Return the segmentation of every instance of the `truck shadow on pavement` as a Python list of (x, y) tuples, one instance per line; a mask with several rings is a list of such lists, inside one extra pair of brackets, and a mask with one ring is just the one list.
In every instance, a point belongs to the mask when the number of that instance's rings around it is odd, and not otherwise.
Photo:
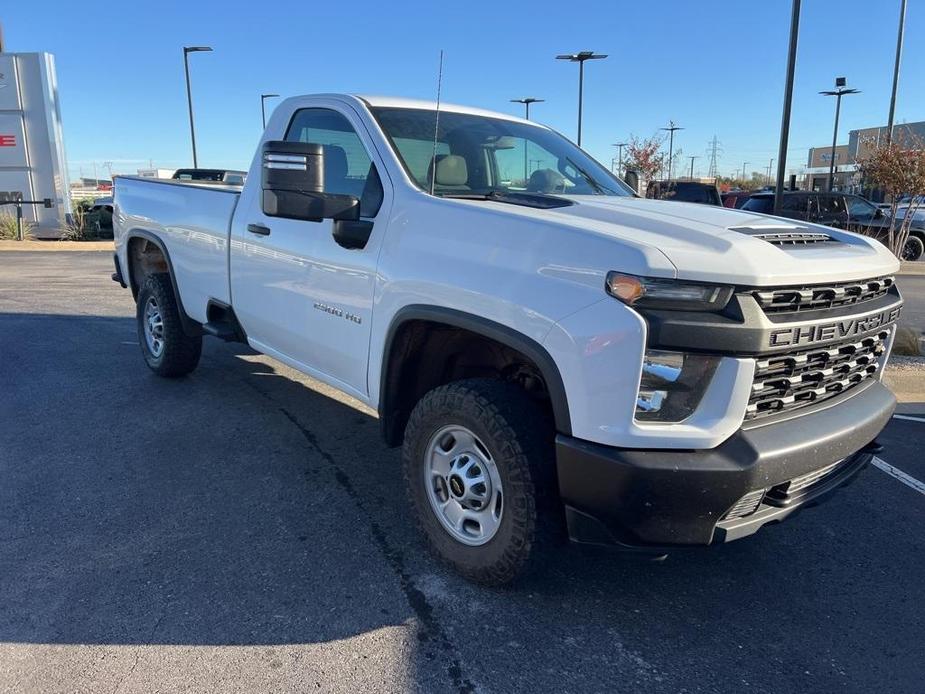
[[(824, 658), (864, 682), (888, 674), (856, 657), (874, 642), (900, 656), (913, 653), (912, 618), (883, 588), (914, 593), (914, 539), (895, 537), (876, 520), (877, 504), (870, 495), (844, 494), (782, 526), (770, 527), (751, 540), (706, 550), (682, 551), (658, 563), (561, 547), (541, 574), (512, 589), (490, 590), (470, 585), (434, 562), (416, 533), (401, 479), (399, 453), (381, 443), (376, 418), (318, 392), (320, 385), (239, 345), (207, 340), (200, 368), (187, 378), (171, 381), (155, 378), (142, 364), (131, 318), (0, 313), (0, 385), (7, 414), (0, 424), (0, 634), (2, 642), (223, 645), (311, 643), (343, 639), (386, 627), (405, 627), (416, 646), (417, 670), (438, 660), (455, 690), (472, 686), (466, 662), (506, 672), (513, 682), (533, 682), (553, 665), (557, 674), (594, 688), (612, 680), (674, 682), (664, 663), (679, 658), (710, 678), (709, 662), (732, 661), (745, 673), (775, 672), (779, 690), (805, 683), (802, 673)], [(883, 546), (894, 561), (885, 565), (876, 554), (855, 548)], [(742, 652), (744, 641), (772, 649), (763, 654)]]

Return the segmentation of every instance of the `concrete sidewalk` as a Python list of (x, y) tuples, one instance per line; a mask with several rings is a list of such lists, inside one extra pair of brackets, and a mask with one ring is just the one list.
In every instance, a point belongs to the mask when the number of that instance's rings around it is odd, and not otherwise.
[(0, 240), (0, 252), (7, 251), (26, 251), (30, 252), (41, 251), (45, 252), (54, 251), (114, 251), (114, 244), (113, 240), (93, 241), (69, 241), (47, 240), (27, 240), (23, 241), (9, 240)]

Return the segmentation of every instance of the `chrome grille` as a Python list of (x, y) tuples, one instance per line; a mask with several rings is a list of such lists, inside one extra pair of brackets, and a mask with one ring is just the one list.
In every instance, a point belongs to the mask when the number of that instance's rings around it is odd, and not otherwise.
[(827, 399), (858, 385), (874, 375), (879, 369), (879, 360), (884, 353), (890, 330), (886, 329), (857, 341), (850, 341), (802, 351), (760, 358), (756, 362), (756, 367), (752, 390), (746, 412), (746, 419), (752, 419), (798, 408)]
[(796, 312), (830, 308), (858, 304), (875, 299), (886, 294), (894, 284), (894, 277), (887, 276), (853, 282), (771, 289), (753, 289), (748, 291), (766, 313)]

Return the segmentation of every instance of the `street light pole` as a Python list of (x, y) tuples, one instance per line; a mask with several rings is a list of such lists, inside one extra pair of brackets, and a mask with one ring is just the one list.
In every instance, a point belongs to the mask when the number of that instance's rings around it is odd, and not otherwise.
[(623, 148), (629, 144), (625, 142), (621, 142), (619, 143), (613, 143), (613, 147), (614, 146), (618, 148), (618, 158), (617, 175), (619, 178), (622, 174)]
[(776, 216), (780, 212), (783, 196), (783, 182), (786, 171), (786, 159), (788, 146), (795, 68), (800, 21), (801, 0), (793, 0), (792, 7), (791, 21), (787, 68), (779, 147), (778, 163), (773, 212)]
[(842, 96), (859, 93), (860, 90), (848, 88), (846, 86), (846, 78), (842, 77), (836, 77), (836, 90), (829, 90), (818, 92), (823, 95), (836, 97), (836, 104), (835, 119), (831, 152), (830, 159), (830, 165), (827, 188), (830, 193), (833, 190), (834, 180), (835, 156), (840, 112), (840, 104)]
[(771, 171), (773, 164), (774, 160), (775, 159), (771, 158), (768, 166), (767, 173), (767, 178), (766, 185), (770, 187), (771, 175)]
[[(514, 103), (522, 103), (525, 107), (525, 119), (529, 121), (530, 119), (530, 105), (533, 103), (537, 103), (544, 102), (545, 100), (532, 97), (524, 97), (517, 99), (511, 99), (510, 101)], [(524, 184), (526, 187), (529, 177), (528, 154), (528, 144), (526, 139), (524, 139)]]
[(668, 173), (667, 180), (671, 182), (673, 151), (673, 138), (675, 130), (685, 129), (678, 126), (672, 121), (669, 121), (669, 126), (667, 127), (660, 128), (661, 130), (670, 132), (668, 167)]
[(742, 179), (744, 183), (746, 180), (746, 168), (750, 162), (743, 162), (742, 173)]
[(583, 72), (585, 60), (600, 60), (609, 57), (604, 54), (596, 54), (592, 51), (583, 51), (575, 54), (565, 54), (556, 56), (556, 59), (579, 63), (579, 80), (578, 103), (578, 119), (577, 144), (581, 146), (582, 124), (583, 92)]
[(193, 168), (198, 168), (194, 125), (194, 121), (191, 92), (190, 77), (188, 59), (189, 53), (196, 52), (211, 52), (213, 48), (204, 46), (188, 47), (183, 47), (184, 64), (188, 102), (189, 119), (193, 161)]
[(888, 146), (891, 142), (895, 111), (895, 104), (897, 91), (904, 35), (904, 23), (906, 11), (906, 0), (901, 0), (901, 6), (895, 59), (893, 77), (891, 97), (888, 120), (887, 133), (886, 135)]
[(694, 160), (699, 157), (696, 155), (691, 155), (690, 157), (689, 155), (690, 163), (690, 172), (689, 179), (693, 181)]
[(261, 94), (261, 104), (262, 122), (264, 130), (266, 129), (265, 99), (272, 98), (279, 97), (279, 94)]
[(509, 100), (514, 103), (519, 103), (524, 104), (525, 108), (525, 119), (530, 121), (530, 104), (543, 102), (546, 100), (530, 97), (523, 97), (525, 98), (513, 99)]

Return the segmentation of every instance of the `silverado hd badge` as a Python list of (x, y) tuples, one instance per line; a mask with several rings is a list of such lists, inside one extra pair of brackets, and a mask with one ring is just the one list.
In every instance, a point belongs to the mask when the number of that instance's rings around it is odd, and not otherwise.
[(901, 305), (882, 313), (860, 318), (850, 318), (832, 322), (813, 325), (799, 326), (771, 331), (770, 335), (769, 346), (774, 347), (806, 345), (843, 338), (850, 338), (871, 331), (895, 321), (900, 314)]

